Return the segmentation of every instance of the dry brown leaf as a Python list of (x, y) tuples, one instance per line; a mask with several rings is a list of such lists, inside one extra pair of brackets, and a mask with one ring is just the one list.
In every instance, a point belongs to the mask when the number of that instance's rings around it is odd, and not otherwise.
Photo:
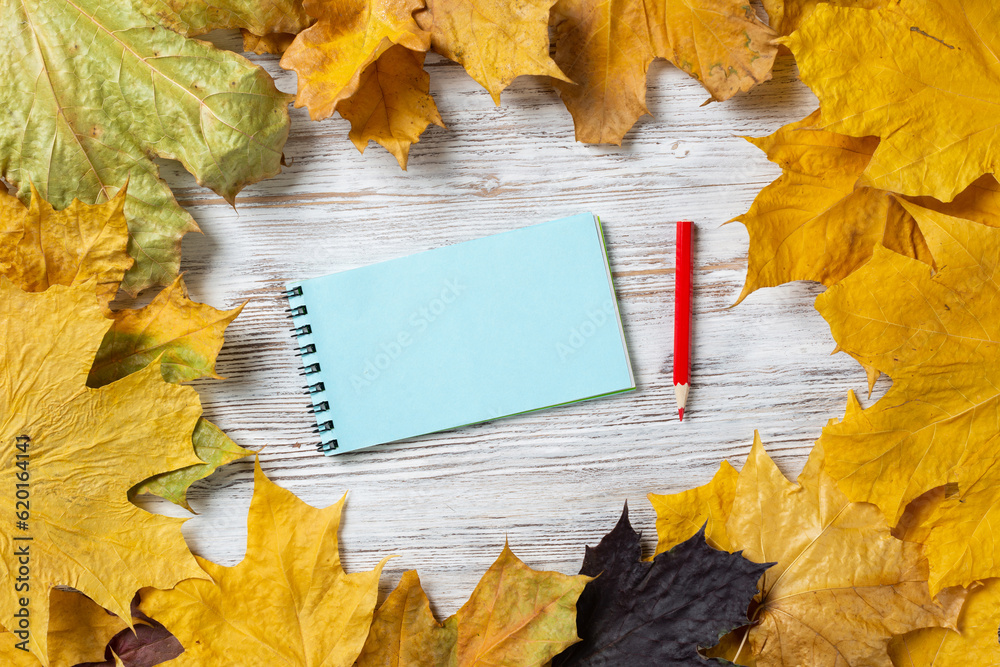
[(622, 138), (640, 117), (649, 113), (645, 103), (647, 70), (656, 55), (645, 6), (637, 2), (628, 2), (619, 8), (607, 2), (584, 2), (580, 0), (559, 0), (552, 9), (552, 18), (555, 28), (555, 60), (571, 81), (555, 83), (564, 104), (573, 116), (577, 142), (620, 144)]
[(655, 5), (654, 24), (659, 28), (654, 33), (654, 47), (658, 56), (666, 58), (676, 66), (700, 81), (715, 101), (723, 101), (740, 92), (745, 92), (757, 84), (770, 79), (777, 46), (773, 41), (777, 34), (758, 19), (752, 6), (742, 0), (663, 0)]

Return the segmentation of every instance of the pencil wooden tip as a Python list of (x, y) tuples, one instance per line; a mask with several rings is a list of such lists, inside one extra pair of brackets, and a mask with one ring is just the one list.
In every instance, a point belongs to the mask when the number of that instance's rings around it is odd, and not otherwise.
[(683, 384), (677, 384), (674, 386), (675, 390), (675, 395), (678, 408), (679, 417), (680, 421), (683, 421), (683, 416), (686, 405), (689, 390), (689, 386), (688, 382)]

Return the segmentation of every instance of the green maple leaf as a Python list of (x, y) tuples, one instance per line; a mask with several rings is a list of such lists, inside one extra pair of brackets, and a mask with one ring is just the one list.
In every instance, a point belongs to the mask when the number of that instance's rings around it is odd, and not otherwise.
[(197, 228), (191, 216), (177, 203), (168, 185), (159, 178), (153, 157), (176, 159), (202, 184), (232, 202), (241, 187), (278, 173), (289, 126), (288, 95), (281, 93), (263, 70), (238, 55), (165, 29), (139, 11), (135, 2), (101, 2), (97, 0), (0, 0), (0, 60), (4, 65), (0, 80), (0, 175), (18, 188), (18, 197), (27, 202), (32, 182), (40, 194), (57, 208), (64, 208), (75, 197), (92, 204), (108, 200), (128, 183), (125, 211), (129, 228), (129, 252), (136, 260), (122, 287), (133, 293), (153, 284), (167, 284), (177, 272), (182, 234)]

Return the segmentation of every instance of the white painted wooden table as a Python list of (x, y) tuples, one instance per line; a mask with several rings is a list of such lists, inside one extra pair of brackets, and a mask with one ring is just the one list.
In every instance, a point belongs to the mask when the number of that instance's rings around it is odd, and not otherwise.
[[(577, 573), (587, 544), (593, 545), (615, 524), (625, 500), (649, 550), (655, 543), (654, 515), (645, 494), (680, 491), (709, 481), (723, 457), (741, 467), (756, 427), (785, 474), (796, 475), (826, 419), (842, 415), (847, 389), (864, 390), (864, 372), (846, 355), (829, 356), (835, 344), (812, 303), (820, 287), (802, 283), (759, 292), (731, 310), (744, 279), (748, 241), (742, 224), (721, 225), (747, 209), (757, 192), (780, 172), (740, 135), (764, 135), (813, 111), (816, 98), (799, 82), (790, 57), (779, 58), (773, 80), (727, 103), (701, 106), (708, 96), (698, 83), (663, 62), (653, 65), (647, 99), (654, 117), (641, 119), (621, 147), (576, 144), (570, 116), (546, 81), (524, 76), (505, 92), (500, 108), (459, 66), (432, 55), (428, 60), (432, 91), (449, 130), (432, 127), (412, 149), (408, 172), (402, 172), (388, 153), (373, 144), (362, 157), (348, 140), (346, 120), (310, 121), (304, 110), (295, 110), (285, 154), (290, 164), (281, 175), (245, 189), (233, 209), (173, 164), (163, 163), (163, 173), (206, 233), (186, 237), (183, 264), (193, 297), (222, 308), (250, 300), (229, 331), (217, 368), (226, 381), (198, 381), (206, 415), (245, 447), (262, 448), (261, 463), (268, 476), (313, 505), (326, 506), (349, 490), (341, 537), (342, 559), (349, 572), (372, 568), (384, 555), (396, 554), (382, 577), (383, 598), (405, 570), (416, 568), (440, 618), (457, 610), (508, 539), (514, 552), (534, 568)], [(598, 212), (604, 226), (638, 389), (632, 394), (557, 408), (330, 458), (315, 453), (313, 436), (280, 292), (284, 279), (327, 274), (580, 212)], [(221, 563), (233, 565), (245, 554), (246, 514), (252, 489), (252, 460), (246, 459), (197, 484), (188, 496), (199, 515), (186, 523), (185, 532), (193, 551)], [(674, 219), (696, 221), (693, 385), (685, 423), (678, 423), (671, 382)], [(269, 57), (256, 58), (286, 91), (295, 92), (295, 79)], [(178, 515), (166, 502), (146, 501), (147, 509)], [(234, 37), (213, 36), (218, 43), (237, 48)]]

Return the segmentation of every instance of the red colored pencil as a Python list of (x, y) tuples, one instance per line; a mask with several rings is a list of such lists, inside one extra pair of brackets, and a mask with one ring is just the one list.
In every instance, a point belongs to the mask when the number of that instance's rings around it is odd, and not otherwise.
[(683, 420), (690, 384), (689, 376), (690, 362), (691, 285), (692, 266), (691, 261), (691, 247), (693, 223), (689, 221), (679, 221), (676, 226), (675, 298), (674, 321), (674, 339), (673, 380), (679, 415), (679, 420)]

